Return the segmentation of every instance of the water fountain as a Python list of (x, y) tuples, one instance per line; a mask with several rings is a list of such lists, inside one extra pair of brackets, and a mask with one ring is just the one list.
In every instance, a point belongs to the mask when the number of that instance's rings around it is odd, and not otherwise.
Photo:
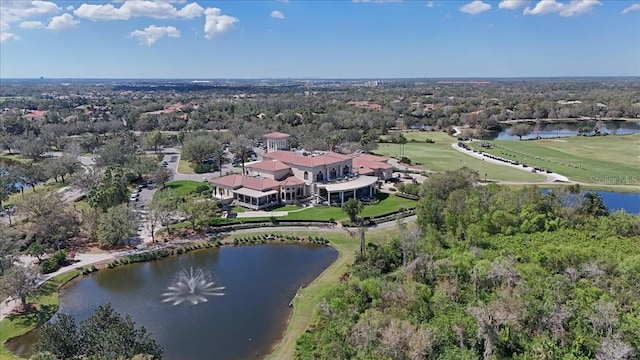
[(222, 296), (225, 294), (220, 291), (226, 288), (221, 286), (214, 287), (215, 282), (212, 279), (211, 273), (201, 268), (195, 268), (191, 267), (189, 270), (185, 269), (178, 272), (170, 286), (167, 289), (168, 291), (162, 294), (163, 302), (170, 303), (175, 306), (185, 302), (187, 302), (193, 305), (208, 301), (207, 297), (212, 296)]

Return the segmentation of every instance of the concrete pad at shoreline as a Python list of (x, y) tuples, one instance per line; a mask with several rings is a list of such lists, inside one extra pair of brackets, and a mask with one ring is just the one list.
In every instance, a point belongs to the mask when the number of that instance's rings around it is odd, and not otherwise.
[(237, 218), (244, 218), (265, 217), (283, 217), (288, 215), (288, 211), (244, 211), (246, 212), (237, 213)]

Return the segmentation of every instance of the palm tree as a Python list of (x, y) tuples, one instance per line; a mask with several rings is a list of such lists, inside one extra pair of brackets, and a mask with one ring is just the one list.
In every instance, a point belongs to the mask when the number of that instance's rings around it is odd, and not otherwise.
[(400, 146), (400, 157), (403, 157), (404, 155), (404, 147), (407, 142), (408, 142), (405, 136), (401, 133), (397, 138), (397, 141)]
[(220, 143), (216, 142), (214, 147), (212, 149), (212, 154), (211, 152), (212, 157), (216, 159), (219, 170), (220, 176), (222, 176), (222, 166), (225, 159), (225, 154), (224, 147), (225, 146)]
[(237, 158), (238, 157), (241, 161), (242, 167), (242, 174), (245, 175), (245, 163), (247, 159), (253, 150), (250, 141), (244, 137), (239, 137), (233, 147), (233, 152)]
[(359, 216), (365, 206), (358, 199), (352, 198), (345, 202), (342, 206), (342, 210), (349, 218), (352, 223), (357, 224), (359, 228), (360, 238), (360, 249), (361, 257), (364, 258), (365, 240), (365, 234), (364, 219)]

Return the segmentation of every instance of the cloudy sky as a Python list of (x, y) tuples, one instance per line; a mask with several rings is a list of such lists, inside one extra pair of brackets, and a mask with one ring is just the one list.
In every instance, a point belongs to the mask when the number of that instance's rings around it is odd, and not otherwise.
[(377, 0), (201, 1), (181, 0), (51, 1), (0, 1), (0, 78), (238, 78), (382, 78), (405, 77), (506, 77), (553, 76), (640, 76), (640, 1), (606, 0), (480, 0), (470, 1)]

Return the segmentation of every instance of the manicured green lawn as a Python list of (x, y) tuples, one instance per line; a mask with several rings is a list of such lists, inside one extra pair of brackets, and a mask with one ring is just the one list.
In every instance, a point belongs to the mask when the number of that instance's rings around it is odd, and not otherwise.
[(207, 182), (188, 180), (178, 180), (174, 181), (166, 183), (166, 188), (174, 190), (178, 195), (182, 196), (186, 196), (192, 193), (198, 186), (205, 185), (210, 186)]
[[(491, 149), (483, 149), (488, 152), (503, 157), (520, 161), (530, 165), (548, 168), (575, 181), (600, 185), (633, 185), (640, 186), (640, 133), (635, 135), (590, 137), (570, 137), (559, 139), (547, 139), (523, 141), (489, 141), (497, 146)], [(472, 146), (477, 149), (481, 149), (479, 142), (473, 142)]]
[(283, 205), (281, 206), (272, 208), (271, 211), (289, 211), (287, 212), (295, 211), (299, 211), (304, 209), (305, 208), (295, 205)]
[[(458, 142), (455, 138), (441, 132), (409, 132), (404, 135), (410, 141), (414, 138), (415, 142), (409, 142), (405, 146), (405, 156), (414, 162), (421, 163), (423, 167), (430, 170), (439, 172), (444, 171), (455, 170), (464, 166), (468, 167), (477, 171), (484, 180), (485, 176), (489, 180), (514, 181), (540, 181), (544, 180), (544, 176), (537, 174), (495, 164), (487, 163), (473, 157), (460, 152), (453, 148), (450, 144)], [(377, 154), (399, 158), (399, 144), (393, 144), (381, 143), (375, 151)], [(432, 144), (428, 144), (423, 141), (428, 137), (436, 142)]]
[(50, 319), (58, 309), (59, 302), (58, 295), (58, 288), (80, 274), (80, 270), (74, 270), (69, 272), (55, 277), (45, 282), (40, 288), (40, 295), (36, 297), (27, 299), (38, 308), (36, 311), (27, 314), (7, 317), (0, 322), (0, 359), (19, 359), (8, 350), (4, 345), (7, 340), (21, 335), (40, 326)]
[[(274, 211), (288, 211), (288, 215), (283, 217), (277, 217), (278, 220), (317, 221), (328, 221), (332, 220), (341, 222), (349, 219), (340, 207), (318, 207), (300, 208), (294, 205), (289, 205), (274, 209)], [(395, 212), (402, 208), (407, 209), (414, 209), (417, 205), (417, 201), (403, 198), (392, 194), (384, 193), (378, 193), (377, 196), (380, 201), (378, 203), (370, 205), (365, 205), (361, 215), (363, 217), (374, 217), (381, 216)], [(220, 219), (221, 224), (229, 224), (251, 222), (269, 221), (271, 217), (252, 217), (248, 218), (234, 218)], [(184, 228), (190, 224), (186, 222), (182, 222), (171, 226), (174, 229)], [(294, 208), (297, 210), (288, 210), (288, 208)]]
[[(382, 193), (378, 193), (377, 196), (380, 200), (377, 204), (365, 205), (361, 215), (363, 217), (375, 217), (391, 213), (397, 211), (401, 208), (410, 209), (416, 207), (418, 201), (402, 198), (392, 194)], [(349, 219), (340, 207), (312, 207), (299, 211), (292, 211), (285, 217), (277, 218), (288, 220), (314, 220), (327, 221), (333, 219), (336, 221), (343, 221)]]

